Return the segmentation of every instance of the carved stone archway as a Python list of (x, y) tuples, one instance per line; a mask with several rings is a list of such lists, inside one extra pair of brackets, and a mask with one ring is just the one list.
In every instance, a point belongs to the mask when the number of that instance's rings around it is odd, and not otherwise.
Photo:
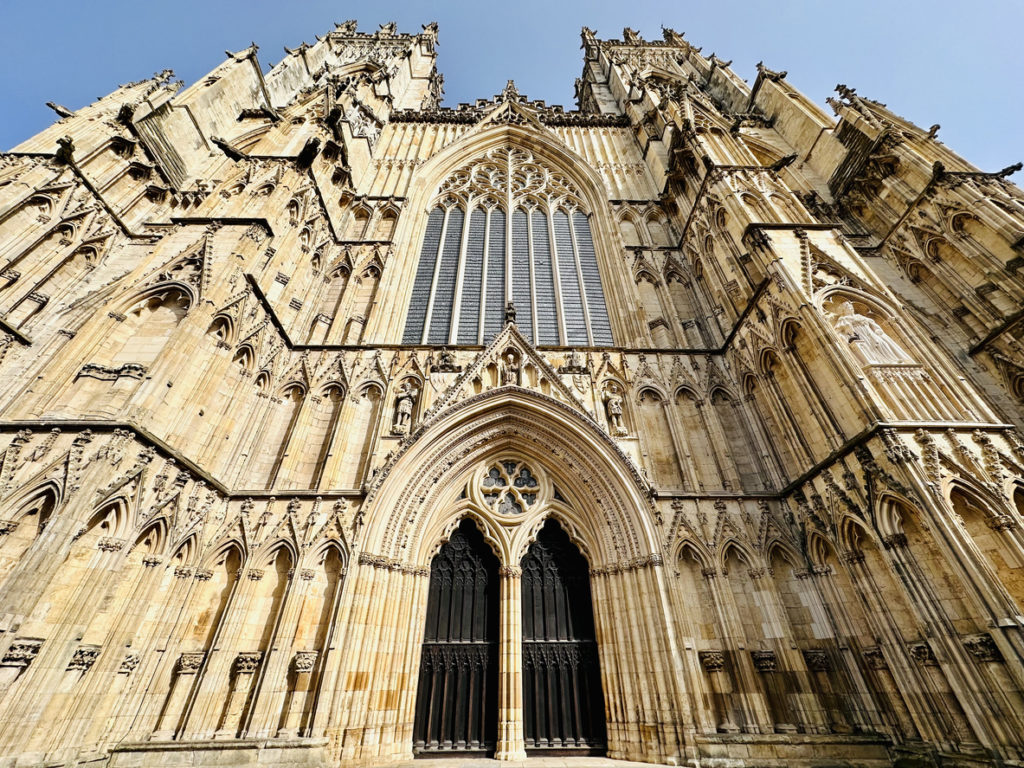
[[(471, 516), (500, 560), (500, 656), (498, 759), (523, 759), (521, 560), (546, 518), (556, 516), (589, 561), (598, 647), (607, 716), (608, 756), (657, 762), (677, 757), (682, 750), (674, 724), (686, 717), (678, 677), (669, 673), (677, 653), (668, 610), (652, 510), (642, 479), (613, 441), (589, 416), (552, 398), (515, 386), (506, 386), (464, 400), (432, 418), (389, 463), (368, 492), (366, 520), (355, 582), (361, 585), (346, 607), (350, 632), (359, 639), (348, 649), (347, 679), (355, 683), (342, 692), (339, 710), (350, 713), (339, 748), (341, 759), (406, 758), (411, 754), (417, 679), (426, 611), (431, 558), (463, 517)], [(515, 520), (503, 519), (496, 506), (476, 503), (465, 489), (482, 467), (511, 456), (547, 474), (558, 488), (558, 500), (523, 512)]]

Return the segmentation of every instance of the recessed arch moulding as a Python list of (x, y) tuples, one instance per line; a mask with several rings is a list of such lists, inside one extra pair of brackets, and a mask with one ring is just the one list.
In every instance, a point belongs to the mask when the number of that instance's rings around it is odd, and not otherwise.
[[(358, 590), (352, 597), (347, 679), (374, 679), (373, 691), (354, 686), (343, 692), (350, 719), (340, 737), (341, 759), (399, 758), (411, 755), (416, 679), (425, 617), (430, 560), (461, 520), (471, 518), (500, 560), (504, 603), (505, 588), (518, 589), (521, 560), (546, 519), (555, 518), (569, 534), (590, 564), (596, 627), (606, 705), (609, 756), (662, 762), (678, 755), (681, 747), (675, 730), (687, 719), (677, 676), (655, 672), (644, 686), (638, 685), (642, 673), (673, 668), (674, 635), (668, 617), (661, 553), (657, 551), (653, 510), (634, 469), (595, 424), (552, 399), (517, 387), (501, 387), (458, 403), (436, 417), (382, 473), (368, 493), (365, 530), (360, 544)], [(537, 500), (510, 514), (487, 502), (480, 486), (489, 469), (504, 461), (528, 468), (538, 484)], [(521, 690), (514, 695), (501, 694), (499, 729), (522, 720)], [(499, 757), (506, 747), (499, 732)], [(375, 728), (389, 731), (377, 740)], [(518, 611), (517, 594), (511, 608)]]

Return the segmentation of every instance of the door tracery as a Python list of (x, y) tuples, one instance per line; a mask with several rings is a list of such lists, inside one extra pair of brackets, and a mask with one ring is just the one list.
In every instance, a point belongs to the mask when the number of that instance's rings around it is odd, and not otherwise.
[(603, 751), (606, 742), (603, 693), (601, 685), (587, 561), (556, 521), (548, 519), (522, 561), (523, 677), (525, 744), (527, 750), (560, 749)]
[(494, 750), (497, 741), (498, 637), (498, 561), (473, 522), (467, 519), (457, 527), (432, 561), (426, 625), (421, 659), (414, 731), (414, 751), (419, 752), (484, 752)]

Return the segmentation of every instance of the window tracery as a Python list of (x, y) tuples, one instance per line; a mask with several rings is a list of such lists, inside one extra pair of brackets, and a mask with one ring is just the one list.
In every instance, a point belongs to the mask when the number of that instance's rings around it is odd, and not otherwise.
[(500, 515), (513, 516), (522, 514), (537, 503), (541, 490), (541, 483), (530, 467), (526, 463), (512, 459), (492, 463), (480, 479), (480, 489), (484, 501)]
[(505, 307), (508, 301), (515, 302), (520, 330), (536, 345), (601, 345), (613, 342), (588, 214), (579, 188), (567, 177), (546, 167), (524, 149), (503, 145), (450, 174), (440, 186), (429, 215), (404, 333), (403, 343), (454, 344), (483, 344), (502, 328)]

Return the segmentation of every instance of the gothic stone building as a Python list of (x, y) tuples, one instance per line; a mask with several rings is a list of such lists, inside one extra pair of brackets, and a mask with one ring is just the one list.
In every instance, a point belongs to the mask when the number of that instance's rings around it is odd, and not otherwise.
[(0, 159), (0, 766), (345, 765), (407, 760), (415, 754), (492, 754), (501, 761), (564, 753), (691, 766), (1024, 765), (1024, 355), (1024, 195), (1000, 173), (978, 171), (925, 131), (843, 85), (828, 114), (763, 65), (751, 85), (672, 30), (651, 42), (627, 28), (619, 41), (582, 30), (584, 66), (572, 112), (527, 99), (510, 83), (494, 99), (442, 108), (436, 24), (406, 35), (389, 23), (370, 35), (345, 22), (265, 72), (251, 46), (186, 88), (165, 72), (74, 110)]

